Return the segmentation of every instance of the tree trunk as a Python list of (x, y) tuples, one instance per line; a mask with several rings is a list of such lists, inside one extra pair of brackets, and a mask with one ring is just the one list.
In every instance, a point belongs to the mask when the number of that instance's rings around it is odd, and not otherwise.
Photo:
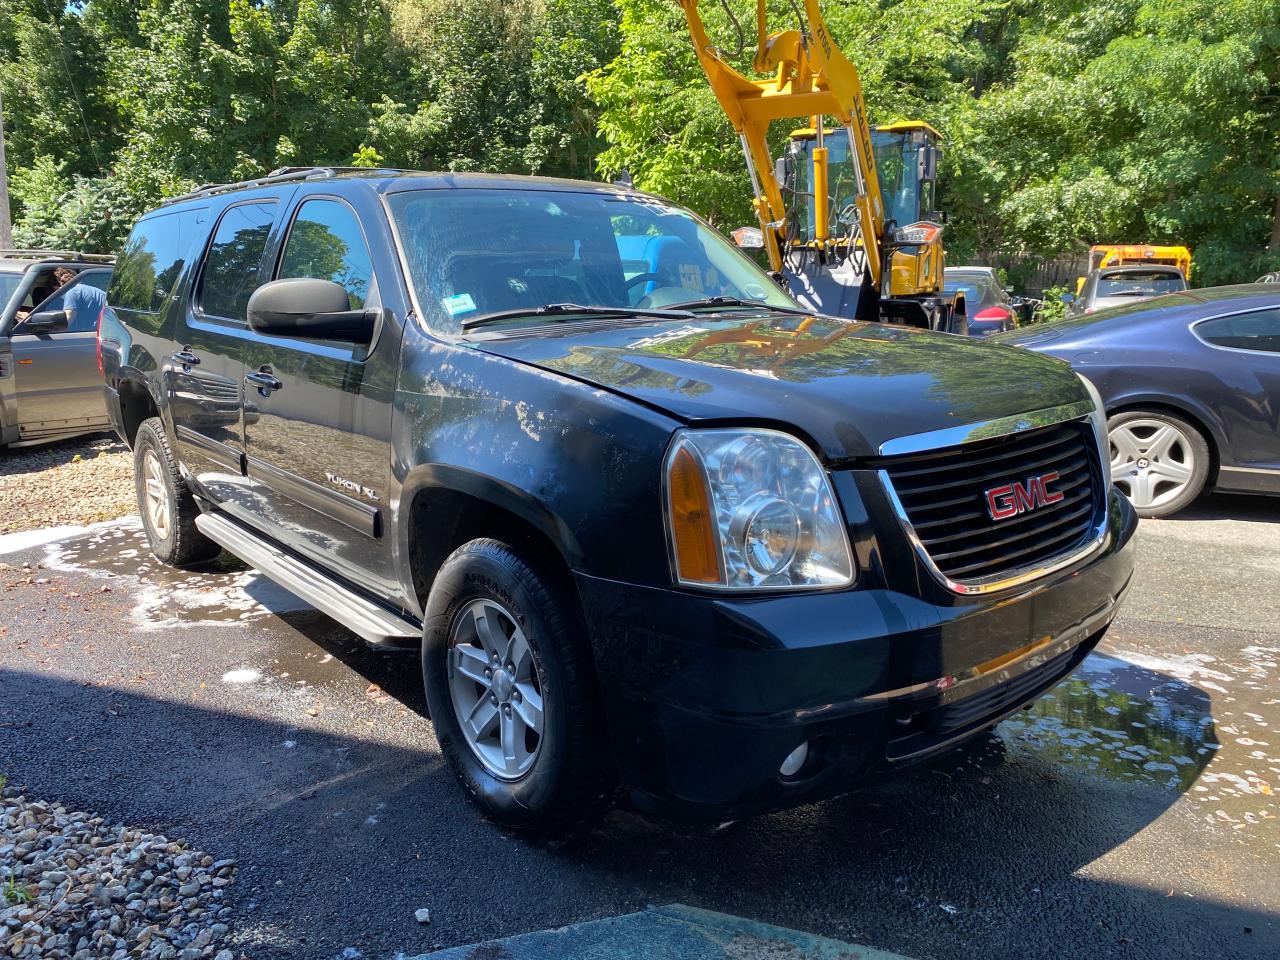
[(12, 248), (12, 236), (7, 175), (4, 146), (3, 109), (2, 95), (0, 95), (0, 249)]
[[(1280, 197), (1278, 197), (1273, 211), (1273, 220), (1270, 241), (1268, 247), (1268, 251), (1273, 254), (1280, 253)], [(0, 177), (2, 177), (2, 171), (3, 163), (2, 154), (0, 154)]]

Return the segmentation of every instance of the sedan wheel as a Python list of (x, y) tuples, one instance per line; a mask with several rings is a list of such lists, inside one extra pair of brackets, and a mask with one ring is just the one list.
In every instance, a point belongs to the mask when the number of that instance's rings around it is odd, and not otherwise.
[(1128, 497), (1141, 516), (1155, 517), (1168, 516), (1189, 504), (1203, 488), (1209, 470), (1209, 453), (1204, 439), (1194, 427), (1170, 415), (1146, 411), (1131, 411), (1112, 418), (1109, 425), (1111, 479)]

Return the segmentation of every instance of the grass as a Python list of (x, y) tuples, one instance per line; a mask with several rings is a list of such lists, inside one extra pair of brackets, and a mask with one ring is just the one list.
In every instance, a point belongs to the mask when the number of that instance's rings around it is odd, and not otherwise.
[(30, 903), (36, 899), (32, 888), (16, 883), (11, 872), (0, 887), (0, 904), (5, 906)]

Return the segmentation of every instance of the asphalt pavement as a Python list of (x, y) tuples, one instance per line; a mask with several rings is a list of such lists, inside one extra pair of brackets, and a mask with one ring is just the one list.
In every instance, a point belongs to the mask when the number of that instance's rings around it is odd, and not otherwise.
[(228, 891), (238, 949), (253, 958), (390, 958), (642, 911), (652, 905), (678, 903), (918, 958), (1280, 957), (1280, 743), (1280, 500), (1214, 497), (1177, 519), (1141, 523), (1137, 582), (1118, 622), (1086, 667), (1031, 711), (1013, 718), (959, 753), (837, 800), (715, 829), (680, 829), (617, 808), (597, 824), (557, 842), (523, 839), (488, 824), (465, 802), (434, 744), (413, 655), (375, 653), (342, 628), (230, 559), (199, 573), (169, 571), (152, 561), (135, 521), (117, 521), (50, 543), (0, 536), (0, 772), (35, 795), (188, 841), (214, 856), (238, 859), (241, 871)]

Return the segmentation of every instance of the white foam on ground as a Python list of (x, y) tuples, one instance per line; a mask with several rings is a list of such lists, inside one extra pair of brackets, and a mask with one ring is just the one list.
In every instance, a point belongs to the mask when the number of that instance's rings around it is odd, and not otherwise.
[(15, 553), (56, 542), (87, 532), (88, 527), (72, 525), (63, 525), (0, 535), (0, 555)]

